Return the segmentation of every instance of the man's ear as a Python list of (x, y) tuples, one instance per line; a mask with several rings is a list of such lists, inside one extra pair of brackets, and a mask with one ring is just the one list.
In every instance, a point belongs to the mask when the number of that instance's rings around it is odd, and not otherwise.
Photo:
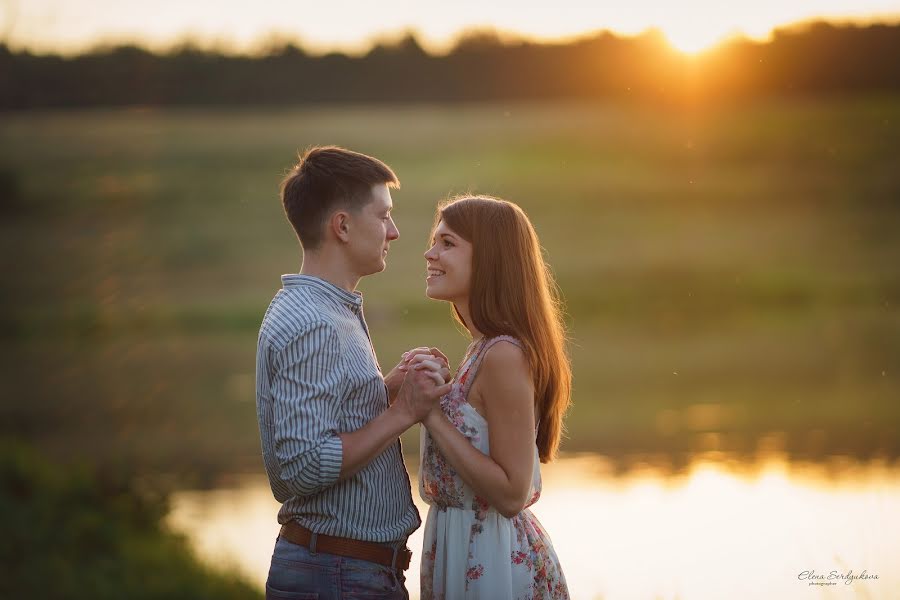
[(338, 211), (333, 213), (329, 220), (328, 225), (332, 232), (338, 240), (345, 243), (349, 242), (350, 234), (350, 216), (348, 212), (344, 211)]

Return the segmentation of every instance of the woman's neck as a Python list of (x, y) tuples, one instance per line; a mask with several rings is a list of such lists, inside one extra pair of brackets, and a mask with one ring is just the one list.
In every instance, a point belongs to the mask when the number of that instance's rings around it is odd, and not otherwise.
[(456, 309), (462, 318), (465, 325), (471, 336), (474, 341), (478, 341), (483, 337), (483, 333), (478, 330), (474, 325), (471, 318), (468, 302), (460, 302), (455, 304)]

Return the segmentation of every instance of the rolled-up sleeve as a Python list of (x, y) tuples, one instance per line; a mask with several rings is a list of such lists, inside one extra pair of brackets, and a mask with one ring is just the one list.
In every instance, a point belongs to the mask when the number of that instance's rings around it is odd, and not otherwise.
[(324, 323), (316, 323), (307, 328), (277, 353), (274, 367), (273, 392), (275, 454), (280, 467), (280, 477), (291, 492), (299, 496), (312, 495), (336, 483), (339, 478), (342, 461), (342, 443), (338, 433), (344, 376), (338, 336), (333, 327)]

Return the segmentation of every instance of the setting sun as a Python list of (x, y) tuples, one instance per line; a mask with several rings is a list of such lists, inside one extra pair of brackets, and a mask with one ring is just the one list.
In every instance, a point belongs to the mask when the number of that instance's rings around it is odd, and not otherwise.
[(730, 35), (715, 29), (704, 29), (704, 23), (683, 23), (679, 25), (662, 27), (662, 33), (672, 47), (685, 54), (697, 54), (710, 49), (727, 39)]
[(713, 48), (730, 38), (742, 36), (760, 40), (769, 37), (774, 27), (802, 17), (800, 15), (780, 14), (773, 10), (745, 10), (739, 14), (724, 5), (694, 6), (692, 10), (686, 8), (657, 15), (654, 25), (660, 30), (673, 48), (685, 54), (697, 54)]

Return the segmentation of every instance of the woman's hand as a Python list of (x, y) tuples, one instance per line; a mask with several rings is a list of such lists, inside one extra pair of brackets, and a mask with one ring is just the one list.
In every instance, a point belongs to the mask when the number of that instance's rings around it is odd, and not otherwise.
[(393, 403), (407, 373), (411, 370), (427, 369), (437, 385), (443, 385), (451, 380), (448, 358), (437, 347), (418, 347), (405, 352), (402, 356), (400, 361), (384, 378), (388, 390), (389, 404)]
[(408, 372), (412, 370), (421, 370), (425, 369), (438, 376), (434, 378), (437, 385), (443, 385), (449, 382), (451, 378), (448, 359), (439, 349), (433, 347), (429, 348), (417, 348), (405, 354), (403, 359), (398, 367), (402, 372)]

